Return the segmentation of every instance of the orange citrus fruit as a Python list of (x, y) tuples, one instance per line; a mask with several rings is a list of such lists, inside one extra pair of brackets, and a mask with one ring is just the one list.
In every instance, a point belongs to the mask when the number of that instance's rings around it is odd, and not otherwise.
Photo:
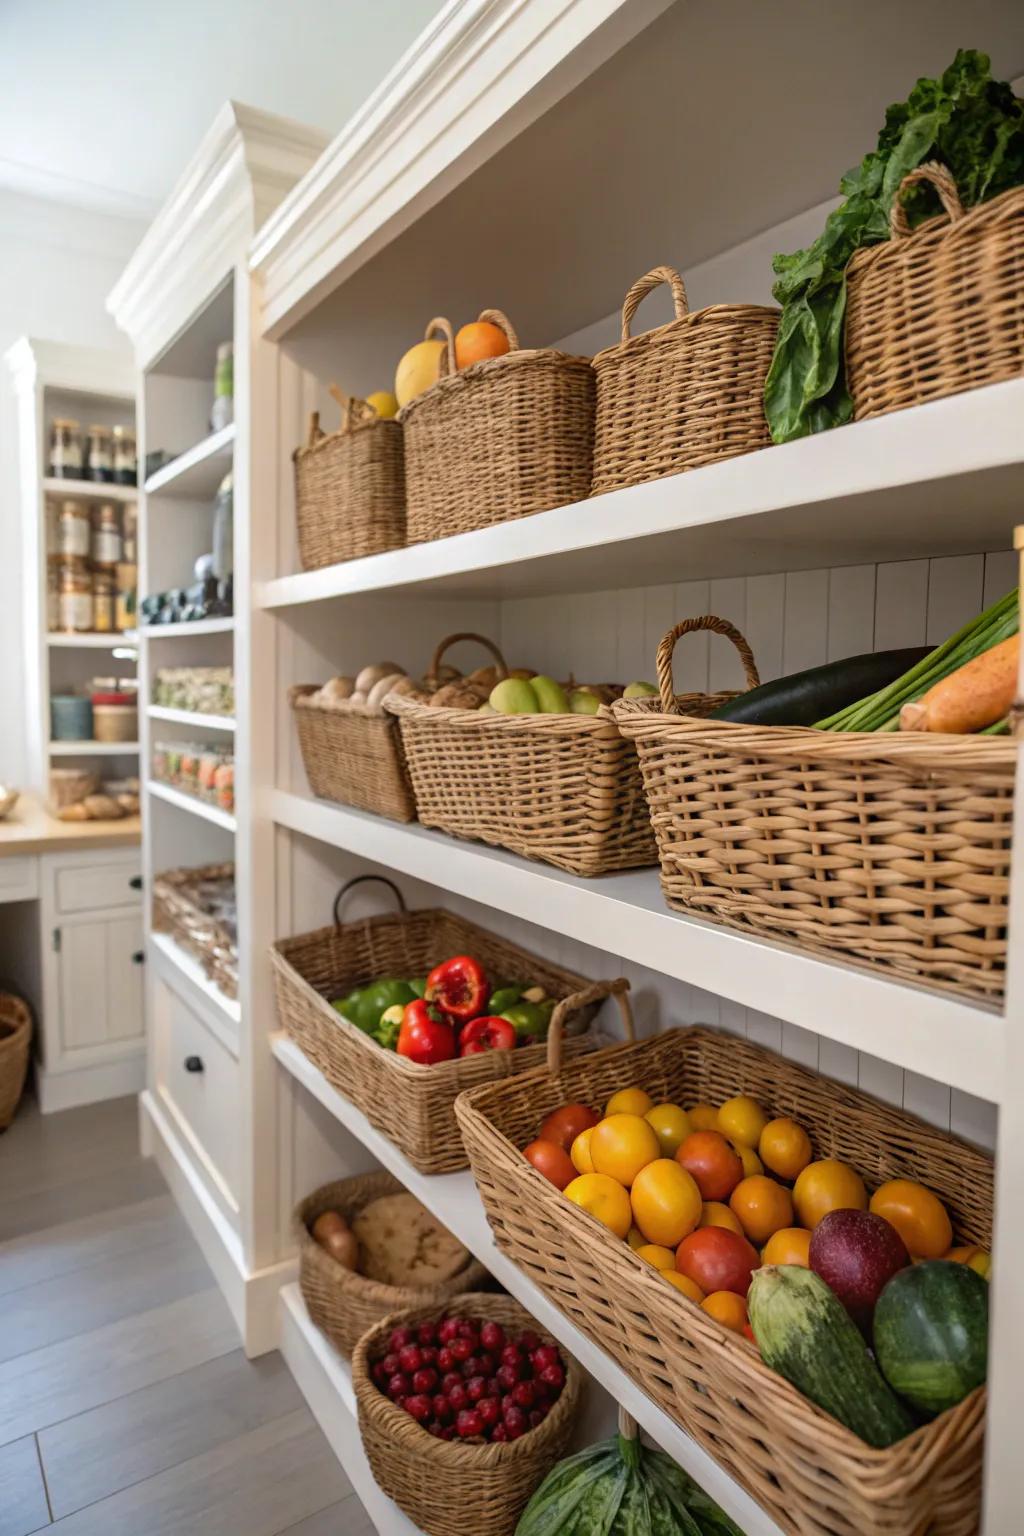
[(751, 1096), (742, 1094), (729, 1099), (718, 1108), (716, 1128), (732, 1142), (756, 1148), (762, 1131), (769, 1119), (760, 1106)]
[(621, 1238), (625, 1238), (631, 1226), (631, 1211), (629, 1197), (625, 1190), (616, 1180), (601, 1173), (579, 1175), (565, 1187), (564, 1193), (569, 1200), (595, 1217)]
[(973, 1269), (985, 1279), (989, 1279), (992, 1266), (991, 1253), (975, 1245), (966, 1245), (950, 1248), (942, 1257), (948, 1261), (962, 1263)]
[(692, 1301), (698, 1304), (702, 1303), (705, 1294), (698, 1285), (688, 1277), (675, 1270), (660, 1271), (663, 1279), (680, 1291)]
[(595, 1171), (590, 1151), (590, 1140), (594, 1127), (588, 1127), (579, 1133), (572, 1142), (570, 1150), (570, 1157), (574, 1166), (579, 1173), (591, 1173)]
[(709, 1104), (703, 1103), (697, 1103), (687, 1112), (692, 1130), (714, 1130), (717, 1126), (717, 1110)]
[(912, 1257), (933, 1259), (943, 1256), (952, 1244), (952, 1228), (946, 1208), (934, 1193), (914, 1180), (896, 1179), (882, 1184), (871, 1198), (869, 1209), (889, 1222), (898, 1232)]
[(764, 1167), (757, 1153), (753, 1147), (737, 1142), (730, 1143), (742, 1163), (743, 1178), (764, 1173)]
[(646, 1262), (659, 1270), (675, 1270), (675, 1255), (671, 1249), (657, 1244), (646, 1244), (635, 1250), (638, 1256)]
[(809, 1253), (811, 1234), (807, 1229), (797, 1227), (783, 1227), (772, 1233), (762, 1251), (762, 1262), (767, 1265), (797, 1265), (810, 1268)]
[(630, 1197), (634, 1220), (649, 1242), (674, 1248), (698, 1225), (702, 1209), (702, 1198), (694, 1179), (672, 1158), (658, 1158), (639, 1170), (633, 1182)]
[(647, 1243), (647, 1240), (637, 1226), (633, 1224), (626, 1235), (626, 1240), (629, 1246), (635, 1251), (639, 1251), (639, 1249)]
[(653, 1106), (653, 1100), (642, 1088), (631, 1086), (616, 1092), (607, 1102), (604, 1112), (604, 1118), (617, 1114), (625, 1114), (644, 1116)]
[(672, 1157), (680, 1143), (692, 1132), (688, 1114), (679, 1106), (672, 1103), (664, 1103), (654, 1106), (644, 1113), (644, 1117), (656, 1132), (663, 1157)]
[(760, 1157), (764, 1165), (769, 1171), (786, 1180), (795, 1180), (802, 1171), (812, 1160), (813, 1152), (810, 1140), (805, 1130), (790, 1118), (778, 1118), (767, 1123), (761, 1133), (758, 1148)]
[(745, 1235), (740, 1221), (727, 1204), (715, 1201), (704, 1202), (699, 1227), (716, 1226), (723, 1227), (733, 1231), (741, 1236)]
[(745, 1299), (734, 1292), (722, 1290), (710, 1293), (701, 1303), (701, 1307), (725, 1327), (740, 1333), (748, 1321), (747, 1305)]
[(741, 1181), (732, 1192), (729, 1206), (742, 1224), (745, 1235), (755, 1244), (763, 1244), (778, 1230), (793, 1225), (793, 1205), (789, 1191), (781, 1184), (765, 1175), (754, 1175)]
[(868, 1205), (867, 1193), (862, 1179), (855, 1169), (835, 1159), (825, 1159), (808, 1164), (799, 1175), (793, 1188), (793, 1201), (799, 1225), (813, 1230), (828, 1212), (838, 1209), (866, 1209)]
[(661, 1156), (657, 1135), (647, 1121), (637, 1114), (619, 1112), (611, 1115), (594, 1127), (590, 1140), (590, 1153), (596, 1173), (610, 1176), (628, 1188), (642, 1168)]

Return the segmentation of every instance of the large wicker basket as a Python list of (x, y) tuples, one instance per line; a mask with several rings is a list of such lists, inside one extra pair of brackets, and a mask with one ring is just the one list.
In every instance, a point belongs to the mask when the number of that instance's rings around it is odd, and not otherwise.
[[(763, 387), (774, 349), (779, 318), (778, 309), (749, 305), (715, 305), (690, 313), (683, 278), (671, 267), (654, 268), (632, 286), (624, 301), (620, 342), (593, 357), (597, 394), (592, 495), (689, 470), (765, 446), (771, 441), (763, 404)], [(664, 282), (671, 286), (675, 313), (673, 322), (633, 337), (629, 325), (642, 299)]]
[(28, 1070), (33, 1025), (31, 1009), (24, 1000), (10, 993), (0, 992), (0, 1132), (7, 1129), (14, 1117), (22, 1094)]
[(485, 310), (480, 317), (501, 327), (510, 339), (510, 352), (457, 371), (451, 327), (445, 319), (432, 320), (426, 335), (439, 328), (445, 339), (441, 377), (399, 412), (405, 439), (408, 543), (426, 541), (478, 529), (584, 499), (589, 494), (593, 438), (594, 380), (589, 359), (570, 356), (552, 348), (521, 349), (511, 324), (499, 310)]
[(919, 983), (978, 999), (999, 999), (1004, 988), (1016, 743), (1009, 737), (834, 732), (697, 719), (671, 700), (670, 665), (674, 631), (658, 647), (660, 700), (621, 701), (612, 706), (617, 724), (636, 743), (660, 859), (662, 888), (669, 906), (840, 958), (868, 963)]
[[(363, 1444), (376, 1481), (426, 1536), (513, 1536), (522, 1510), (541, 1481), (568, 1449), (579, 1405), (582, 1376), (576, 1363), (562, 1351), (566, 1367), (566, 1384), (546, 1420), (517, 1440), (499, 1445), (437, 1440), (376, 1388), (370, 1374), (371, 1361), (382, 1352), (392, 1328), (440, 1320), (446, 1312), (434, 1304), (400, 1312), (380, 1322), (360, 1339), (353, 1358), (353, 1381)], [(546, 1344), (554, 1342), (512, 1298), (469, 1293), (447, 1309), (449, 1313), (496, 1321), (507, 1329), (534, 1329)]]
[[(889, 240), (856, 253), (848, 265), (845, 337), (846, 376), (856, 419), (864, 419), (1024, 374), (1024, 187), (1015, 187), (965, 213), (949, 170), (936, 163), (926, 163), (905, 176), (891, 207)], [(902, 190), (923, 181), (936, 189), (946, 212), (910, 233), (901, 198)]]
[(163, 872), (154, 878), (152, 920), (154, 931), (167, 934), (198, 960), (206, 974), (227, 998), (237, 998), (238, 979), (238, 953), (236, 932), (229, 924), (203, 910), (197, 898), (198, 889), (204, 882), (234, 882), (235, 865), (229, 862)]
[(314, 795), (407, 823), (415, 819), (415, 804), (406, 768), (400, 734), (395, 718), (364, 705), (315, 701), (316, 684), (291, 686), (288, 695), (295, 721), (305, 771)]
[(405, 515), (402, 430), (396, 420), (382, 420), (373, 407), (360, 400), (347, 398), (333, 385), (330, 390), (341, 408), (342, 420), (339, 430), (327, 435), (320, 428), (318, 412), (312, 415), (307, 443), (294, 452), (297, 532), (302, 569), (310, 570), (400, 547), (405, 541)]
[(331, 1007), (331, 1002), (380, 976), (422, 976), (442, 960), (463, 953), (478, 959), (493, 978), (531, 980), (544, 987), (548, 994), (562, 999), (586, 993), (587, 1006), (578, 1017), (579, 1037), (571, 1042), (574, 1055), (591, 1047), (584, 1033), (610, 985), (591, 989), (585, 979), (552, 964), (454, 914), (434, 908), (408, 912), (401, 894), (392, 885), (400, 911), (342, 925), (338, 920), (341, 899), (354, 884), (379, 877), (368, 876), (347, 883), (336, 898), (334, 925), (278, 943), (271, 951), (279, 1018), (284, 1029), (331, 1083), (399, 1147), (421, 1173), (462, 1171), (469, 1165), (454, 1116), (454, 1100), (461, 1090), (503, 1076), (527, 1071), (544, 1059), (543, 1045), (522, 1047), (509, 1052), (489, 1052), (424, 1067), (381, 1047)]
[(641, 1387), (768, 1510), (782, 1530), (804, 1536), (971, 1536), (978, 1528), (985, 1404), (984, 1389), (885, 1451), (872, 1449), (765, 1366), (754, 1348), (677, 1293), (594, 1218), (572, 1204), (526, 1162), (521, 1153), (545, 1114), (571, 1100), (600, 1106), (623, 1084), (640, 1084), (658, 1101), (719, 1103), (739, 1092), (750, 1093), (774, 1115), (791, 1115), (808, 1130), (818, 1156), (838, 1158), (857, 1167), (872, 1187), (895, 1175), (918, 1179), (944, 1199), (959, 1241), (990, 1244), (993, 1170), (990, 1157), (912, 1117), (736, 1037), (693, 1028), (672, 1030), (637, 1044), (617, 1046), (563, 1065), (552, 1035), (549, 1068), (461, 1095), (456, 1110), (497, 1245), (583, 1330), (635, 1377)]
[(293, 1216), (294, 1234), (299, 1253), (299, 1285), (311, 1319), (343, 1356), (350, 1358), (361, 1335), (391, 1313), (411, 1306), (443, 1306), (464, 1292), (482, 1289), (488, 1279), (487, 1272), (477, 1260), (470, 1258), (462, 1270), (446, 1282), (428, 1287), (386, 1285), (343, 1267), (311, 1236), (311, 1226), (327, 1210), (339, 1211), (350, 1223), (367, 1205), (378, 1198), (403, 1192), (402, 1184), (388, 1172), (383, 1170), (330, 1183), (314, 1191), (296, 1206)]

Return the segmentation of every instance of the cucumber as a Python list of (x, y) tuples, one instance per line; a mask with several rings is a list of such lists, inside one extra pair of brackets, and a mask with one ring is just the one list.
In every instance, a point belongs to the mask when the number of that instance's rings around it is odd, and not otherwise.
[(774, 680), (742, 694), (718, 708), (709, 718), (758, 725), (809, 726), (876, 692), (901, 676), (930, 653), (929, 647), (912, 647), (853, 656)]
[(867, 1350), (864, 1340), (840, 1301), (816, 1273), (798, 1266), (768, 1266), (754, 1272), (748, 1295), (750, 1323), (764, 1362), (794, 1385), (803, 1394), (874, 1448), (885, 1448), (909, 1434), (916, 1427), (908, 1411), (890, 1390)]
[(988, 1283), (967, 1265), (937, 1259), (917, 1264), (894, 1276), (883, 1289), (876, 1305), (873, 1326), (875, 1352), (880, 1367), (891, 1388), (927, 1417), (933, 1417), (958, 1403), (987, 1379)]

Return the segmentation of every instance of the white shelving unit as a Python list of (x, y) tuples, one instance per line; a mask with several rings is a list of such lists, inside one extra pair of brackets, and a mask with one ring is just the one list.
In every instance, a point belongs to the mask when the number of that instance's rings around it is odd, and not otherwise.
[(111, 757), (137, 756), (139, 745), (138, 740), (113, 743), (99, 742), (91, 740), (51, 742), (50, 757), (76, 756)]
[(170, 785), (154, 780), (148, 780), (146, 784), (147, 793), (167, 803), (215, 825), (232, 834), (236, 831), (236, 817), (216, 806), (187, 793), (181, 791)]
[(148, 716), (152, 720), (221, 732), (235, 732), (235, 721), (232, 717), (153, 705), (149, 705), (147, 709)]
[(232, 467), (233, 449), (236, 433), (235, 423), (231, 423), (218, 431), (211, 434), (147, 478), (144, 489), (148, 498), (163, 496), (181, 499), (213, 499), (221, 480)]

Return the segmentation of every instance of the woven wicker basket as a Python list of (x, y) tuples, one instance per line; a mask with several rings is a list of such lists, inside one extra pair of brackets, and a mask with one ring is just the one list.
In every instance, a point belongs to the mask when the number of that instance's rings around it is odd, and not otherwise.
[(399, 412), (405, 439), (408, 543), (427, 541), (500, 523), (584, 499), (589, 494), (593, 438), (594, 380), (589, 360), (551, 349), (520, 349), (514, 330), (500, 310), (484, 310), (479, 318), (500, 326), (510, 339), (510, 352), (456, 371), (451, 325), (443, 318), (432, 321), (425, 335), (440, 329), (446, 341), (440, 379)]
[[(715, 305), (690, 313), (683, 278), (671, 267), (654, 268), (632, 286), (624, 301), (620, 343), (597, 354), (593, 360), (597, 391), (592, 494), (598, 494), (689, 470), (763, 447), (771, 441), (763, 405), (764, 383), (774, 350), (779, 318), (778, 309), (749, 305)], [(671, 286), (675, 313), (673, 322), (633, 337), (629, 325), (642, 299), (664, 282)]]
[[(1024, 362), (1024, 187), (1013, 188), (964, 212), (951, 173), (938, 163), (926, 163), (907, 175), (892, 203), (889, 240), (856, 253), (848, 264), (845, 339), (846, 376), (856, 419), (864, 419), (1021, 375)], [(910, 233), (899, 194), (920, 181), (934, 186), (946, 212)]]
[(365, 706), (312, 701), (317, 684), (291, 686), (288, 696), (293, 711), (303, 762), (312, 792), (316, 796), (379, 814), (400, 822), (415, 821), (415, 804), (406, 768), (400, 734), (395, 718)]
[(790, 1115), (808, 1130), (818, 1156), (838, 1158), (857, 1167), (872, 1187), (895, 1175), (919, 1179), (946, 1202), (959, 1241), (990, 1245), (993, 1167), (988, 1156), (905, 1113), (817, 1075), (742, 1039), (697, 1028), (679, 1029), (562, 1064), (552, 1035), (549, 1068), (461, 1095), (456, 1110), (497, 1245), (580, 1327), (634, 1376), (641, 1388), (734, 1476), (786, 1531), (806, 1536), (970, 1536), (978, 1527), (985, 1403), (984, 1388), (890, 1449), (873, 1450), (763, 1365), (755, 1348), (674, 1291), (595, 1219), (570, 1203), (525, 1161), (521, 1151), (546, 1113), (570, 1100), (600, 1105), (625, 1084), (640, 1084), (658, 1101), (719, 1103), (739, 1092), (750, 1093), (774, 1115)]
[(458, 954), (472, 954), (494, 978), (529, 979), (543, 986), (549, 995), (565, 999), (585, 992), (588, 1004), (579, 1015), (573, 1054), (591, 1048), (584, 1034), (609, 986), (591, 990), (587, 981), (451, 913), (436, 909), (408, 912), (401, 894), (386, 879), (399, 901), (400, 911), (342, 925), (337, 921), (342, 898), (355, 884), (380, 878), (367, 875), (347, 883), (336, 898), (334, 925), (280, 942), (271, 949), (279, 1019), (288, 1034), (331, 1083), (403, 1152), (421, 1173), (462, 1171), (469, 1165), (454, 1116), (454, 1100), (461, 1090), (503, 1076), (527, 1071), (544, 1059), (543, 1045), (522, 1047), (510, 1052), (488, 1052), (427, 1067), (385, 1050), (329, 1005), (377, 976), (421, 976), (442, 960)]
[(926, 733), (852, 733), (698, 720), (671, 699), (672, 630), (658, 648), (660, 700), (618, 701), (612, 709), (623, 734), (636, 742), (660, 858), (662, 888), (669, 906), (845, 959), (866, 962), (927, 985), (978, 999), (997, 999), (1003, 993), (1016, 743), (1009, 737), (942, 736)]
[(235, 865), (231, 862), (164, 872), (154, 878), (152, 920), (154, 931), (168, 934), (198, 960), (206, 974), (227, 998), (237, 998), (238, 953), (236, 936), (224, 923), (208, 914), (195, 901), (195, 887), (205, 881), (234, 879)]
[[(442, 1319), (445, 1311), (429, 1304), (393, 1315), (376, 1325), (360, 1339), (353, 1357), (353, 1378), (361, 1437), (376, 1481), (426, 1536), (514, 1536), (519, 1516), (538, 1485), (567, 1450), (575, 1424), (581, 1389), (581, 1373), (572, 1358), (562, 1352), (566, 1368), (566, 1385), (545, 1421), (516, 1441), (499, 1445), (437, 1440), (379, 1391), (370, 1377), (370, 1361), (382, 1352), (392, 1328)], [(468, 1294), (449, 1312), (498, 1322), (507, 1329), (534, 1329), (546, 1343), (554, 1342), (516, 1302), (505, 1296)]]
[(380, 419), (375, 409), (363, 401), (346, 397), (333, 385), (330, 391), (341, 408), (342, 424), (336, 432), (325, 435), (319, 425), (319, 413), (312, 413), (307, 444), (294, 452), (297, 531), (301, 564), (306, 571), (400, 547), (405, 542), (405, 514), (402, 431), (397, 421)]
[(33, 1024), (31, 1010), (24, 1000), (12, 994), (0, 992), (0, 1132), (7, 1129), (14, 1117), (22, 1094), (28, 1070)]
[(317, 1218), (327, 1210), (337, 1210), (350, 1222), (374, 1199), (403, 1192), (404, 1187), (389, 1173), (383, 1170), (326, 1184), (297, 1204), (293, 1216), (294, 1235), (299, 1252), (299, 1280), (303, 1298), (312, 1320), (344, 1357), (350, 1358), (361, 1335), (391, 1313), (408, 1307), (426, 1305), (443, 1306), (464, 1292), (482, 1289), (488, 1279), (486, 1269), (472, 1257), (458, 1274), (444, 1283), (425, 1287), (387, 1285), (344, 1268), (313, 1239), (310, 1229)]

